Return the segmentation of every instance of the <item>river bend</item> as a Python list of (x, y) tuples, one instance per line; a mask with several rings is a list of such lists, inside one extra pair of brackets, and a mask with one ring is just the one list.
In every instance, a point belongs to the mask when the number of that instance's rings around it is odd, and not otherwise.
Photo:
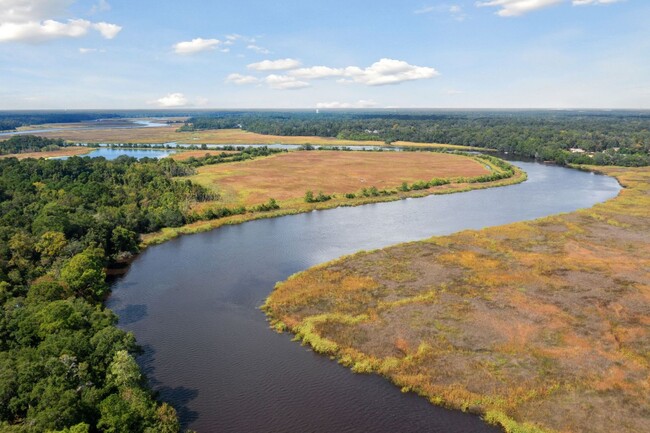
[(296, 272), (346, 254), (464, 230), (504, 224), (588, 207), (617, 195), (620, 188), (615, 179), (564, 168), (533, 163), (517, 162), (530, 178), (519, 185), (321, 211), (223, 227), (210, 232), (181, 237), (144, 251), (132, 264), (127, 274), (113, 283), (108, 306), (120, 316), (120, 327), (133, 331), (146, 353), (138, 359), (161, 398), (172, 403), (178, 410), (184, 426), (201, 432), (423, 432), (460, 433), (500, 431), (471, 415), (439, 408), (412, 394), (403, 394), (385, 379), (372, 375), (358, 375), (292, 341), (290, 335), (272, 332), (259, 308), (275, 284)]

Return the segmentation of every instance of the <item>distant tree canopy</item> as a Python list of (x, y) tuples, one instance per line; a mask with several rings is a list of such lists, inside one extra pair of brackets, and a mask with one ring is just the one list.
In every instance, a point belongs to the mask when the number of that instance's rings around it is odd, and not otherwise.
[(363, 113), (251, 112), (232, 112), (214, 113), (209, 117), (193, 117), (187, 121), (181, 130), (240, 128), (256, 133), (289, 136), (317, 136), (356, 140), (372, 140), (390, 143), (397, 141), (408, 141), (424, 143), (441, 143), (491, 148), (516, 155), (561, 163), (582, 163), (637, 166), (650, 164), (650, 113), (619, 111), (612, 112), (592, 111), (587, 112), (569, 111), (565, 112), (533, 111), (493, 112), (480, 111), (476, 112), (445, 112), (393, 114), (389, 113)]
[(96, 120), (102, 118), (109, 118), (122, 117), (122, 115), (116, 113), (98, 112), (51, 112), (33, 111), (31, 112), (0, 112), (0, 130), (12, 130), (21, 126), (32, 125), (36, 125), (50, 123), (72, 123)]
[(6, 140), (0, 141), (0, 154), (14, 154), (26, 152), (35, 152), (58, 149), (67, 145), (65, 141), (61, 139), (52, 139), (31, 135), (16, 135)]

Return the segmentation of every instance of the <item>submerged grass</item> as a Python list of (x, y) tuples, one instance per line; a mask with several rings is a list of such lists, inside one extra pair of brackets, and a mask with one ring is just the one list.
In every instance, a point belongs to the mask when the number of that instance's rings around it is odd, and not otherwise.
[(275, 328), (295, 333), (298, 338), (357, 372), (382, 374), (406, 392), (414, 392), (439, 405), (482, 414), (487, 422), (499, 425), (508, 433), (591, 432), (597, 433), (650, 431), (650, 168), (607, 168), (599, 170), (616, 177), (625, 188), (616, 199), (573, 213), (409, 243), (375, 251), (362, 252), (306, 270), (277, 285), (263, 307)]

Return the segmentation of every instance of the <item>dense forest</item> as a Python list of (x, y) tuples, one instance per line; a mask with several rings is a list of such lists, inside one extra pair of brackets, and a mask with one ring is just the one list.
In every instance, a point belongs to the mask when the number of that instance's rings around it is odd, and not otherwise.
[(330, 112), (326, 113), (286, 112), (215, 113), (211, 117), (191, 117), (180, 130), (187, 131), (205, 129), (240, 128), (256, 133), (291, 136), (311, 136), (334, 137), (344, 139), (381, 141), (389, 144), (398, 141), (408, 141), (424, 143), (441, 143), (492, 148), (516, 155), (564, 164), (573, 163), (637, 166), (650, 164), (650, 112), (580, 112), (520, 111), (516, 112), (443, 112), (394, 114), (378, 113)]
[(173, 175), (187, 173), (191, 168), (170, 160), (138, 162), (134, 159), (125, 157), (112, 160), (73, 157), (64, 161), (8, 158), (0, 161), (0, 336), (0, 430), (20, 432), (66, 431), (145, 432), (176, 432), (179, 428), (174, 408), (156, 403), (147, 389), (133, 356), (137, 349), (133, 336), (116, 328), (117, 317), (102, 305), (108, 289), (105, 280), (105, 266), (112, 261), (123, 259), (138, 251), (138, 234), (185, 223), (190, 203), (211, 199), (211, 193), (191, 182), (172, 179)]
[[(198, 219), (219, 218), (236, 213), (268, 211), (278, 207), (274, 201), (247, 209), (208, 208), (198, 215), (192, 211), (192, 204), (217, 199), (214, 193), (188, 180), (174, 178), (194, 173), (195, 167), (256, 158), (283, 151), (261, 147), (233, 149), (239, 153), (214, 155), (177, 162), (171, 159), (137, 159), (123, 156), (109, 162), (103, 158), (76, 157), (60, 160), (6, 158), (0, 160), (0, 432), (178, 432), (179, 426), (175, 411), (170, 405), (156, 403), (133, 357), (139, 352), (133, 336), (116, 328), (117, 316), (102, 305), (108, 293), (105, 268), (112, 263), (128, 260), (139, 249), (139, 235), (168, 227), (176, 227)], [(13, 143), (35, 143), (34, 147), (52, 145), (52, 140), (20, 135)]]
[(8, 139), (0, 142), (0, 155), (11, 154), (16, 154), (26, 152), (34, 152), (54, 150), (58, 149), (67, 145), (65, 141), (61, 139), (52, 139), (30, 135), (15, 135)]

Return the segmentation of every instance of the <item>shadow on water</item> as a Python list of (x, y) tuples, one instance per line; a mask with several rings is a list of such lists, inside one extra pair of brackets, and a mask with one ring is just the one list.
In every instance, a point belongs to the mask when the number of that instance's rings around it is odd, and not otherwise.
[(181, 427), (184, 429), (199, 418), (199, 413), (191, 409), (189, 405), (199, 394), (199, 390), (182, 386), (176, 387), (165, 386), (155, 378), (155, 360), (156, 350), (150, 345), (141, 346), (142, 353), (137, 357), (137, 361), (149, 384), (155, 390), (154, 394), (158, 400), (165, 401), (171, 404), (176, 411), (182, 424)]
[(199, 413), (190, 409), (188, 404), (199, 396), (199, 391), (196, 389), (188, 388), (181, 386), (172, 388), (163, 386), (156, 390), (157, 398), (164, 401), (170, 402), (176, 411), (181, 421), (181, 428), (185, 429), (192, 423), (199, 419)]
[(132, 304), (124, 307), (120, 309), (113, 311), (118, 315), (121, 325), (128, 325), (133, 324), (147, 317), (147, 305), (143, 304)]
[(155, 351), (151, 345), (140, 346), (141, 353), (137, 356), (137, 361), (149, 384), (154, 388), (162, 384), (154, 377), (155, 363), (154, 365), (155, 357)]

